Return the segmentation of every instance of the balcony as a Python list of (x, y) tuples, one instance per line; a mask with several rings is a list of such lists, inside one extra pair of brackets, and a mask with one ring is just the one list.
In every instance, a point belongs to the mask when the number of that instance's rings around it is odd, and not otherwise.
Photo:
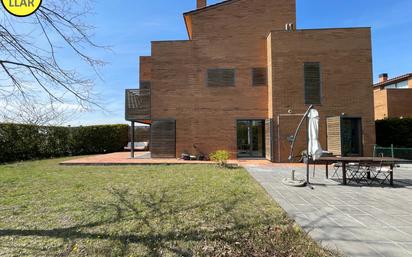
[(125, 116), (127, 121), (143, 122), (146, 123), (151, 120), (151, 97), (150, 88), (145, 88), (141, 89), (127, 89), (125, 95), (126, 99), (125, 104)]

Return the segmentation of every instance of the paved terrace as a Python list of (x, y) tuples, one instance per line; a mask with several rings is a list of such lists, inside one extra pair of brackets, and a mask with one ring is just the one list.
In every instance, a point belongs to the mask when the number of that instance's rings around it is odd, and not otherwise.
[[(341, 186), (339, 180), (325, 180), (324, 166), (317, 166), (315, 176), (312, 180), (314, 189), (304, 188), (295, 188), (286, 186), (281, 183), (282, 179), (290, 176), (292, 168), (295, 169), (298, 178), (305, 178), (305, 166), (293, 166), (278, 164), (244, 164), (248, 171), (267, 191), (273, 199), (315, 239), (327, 247), (339, 250), (348, 256), (365, 256), (403, 257), (412, 256), (412, 166), (403, 166), (395, 170), (395, 187), (362, 186)], [(313, 168), (311, 166), (311, 178)]]
[[(121, 165), (152, 165), (161, 164), (166, 165), (189, 164), (210, 164), (214, 162), (196, 161), (186, 161), (173, 158), (152, 159), (149, 152), (136, 152), (134, 159), (130, 158), (130, 152), (117, 152), (119, 153), (114, 153), (97, 155), (89, 156), (71, 160), (60, 163), (62, 165), (83, 165), (98, 166)], [(228, 162), (232, 164), (236, 164), (238, 163), (235, 161)]]

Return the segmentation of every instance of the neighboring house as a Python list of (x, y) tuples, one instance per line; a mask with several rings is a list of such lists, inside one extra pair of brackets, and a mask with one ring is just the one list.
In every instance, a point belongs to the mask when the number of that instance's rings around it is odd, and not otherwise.
[[(282, 163), (288, 161), (291, 140), (302, 115), (311, 104), (315, 105), (321, 115), (320, 126), (320, 140), (323, 147), (341, 155), (371, 155), (375, 139), (372, 82), (371, 28), (313, 29), (295, 29), (296, 19), (296, 0), (231, 0), (208, 6), (205, 0), (197, 0), (197, 9), (183, 14), (188, 34), (189, 40), (165, 41), (153, 41), (151, 56), (140, 57), (140, 89), (129, 91), (128, 119), (151, 124), (151, 149), (153, 157), (179, 157), (183, 151), (195, 154), (199, 151), (207, 154), (220, 149), (228, 150), (233, 158), (265, 158)], [(305, 128), (300, 135), (296, 149), (297, 154), (306, 148), (306, 134)]]
[(392, 79), (388, 79), (388, 74), (384, 73), (379, 76), (379, 83), (373, 85), (374, 89), (375, 107), (375, 119), (379, 120), (387, 118), (393, 118), (408, 117), (412, 118), (412, 73), (406, 74)]

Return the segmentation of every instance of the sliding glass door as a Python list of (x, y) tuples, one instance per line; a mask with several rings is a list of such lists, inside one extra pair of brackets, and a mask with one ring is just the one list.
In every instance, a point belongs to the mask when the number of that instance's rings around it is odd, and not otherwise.
[(261, 158), (265, 157), (265, 120), (237, 120), (237, 136), (238, 154), (238, 158)]
[(358, 156), (362, 155), (362, 133), (361, 118), (348, 118), (344, 117), (341, 122), (342, 152), (343, 156)]

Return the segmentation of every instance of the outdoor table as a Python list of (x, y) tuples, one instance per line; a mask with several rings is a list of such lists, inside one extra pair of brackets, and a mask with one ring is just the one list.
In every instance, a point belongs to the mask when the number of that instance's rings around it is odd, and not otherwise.
[(329, 176), (328, 171), (329, 165), (336, 163), (342, 163), (342, 167), (343, 185), (347, 185), (347, 172), (346, 167), (348, 163), (358, 163), (381, 164), (386, 165), (391, 167), (390, 178), (390, 183), (393, 187), (393, 169), (396, 164), (411, 164), (412, 162), (411, 160), (400, 159), (388, 157), (322, 157), (314, 161), (312, 160), (309, 162), (312, 164), (326, 164), (326, 178), (330, 177)]

